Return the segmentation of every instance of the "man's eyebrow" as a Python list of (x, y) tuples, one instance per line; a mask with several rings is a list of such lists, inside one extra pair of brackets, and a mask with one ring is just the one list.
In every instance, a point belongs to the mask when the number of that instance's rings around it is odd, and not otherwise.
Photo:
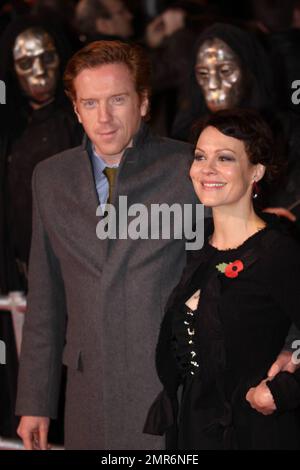
[(119, 92), (121, 93), (117, 93), (113, 95), (110, 96), (112, 97), (121, 96), (126, 95), (127, 96), (130, 94), (127, 92)]
[[(121, 92), (110, 96), (109, 98), (111, 98), (119, 96), (129, 96), (129, 93), (127, 92)], [(92, 101), (98, 101), (98, 98), (95, 98), (92, 97), (88, 98), (80, 98), (81, 103), (82, 102), (94, 100)]]
[(97, 101), (97, 99), (95, 98), (80, 98), (81, 103), (82, 102), (89, 101), (93, 100), (91, 101)]

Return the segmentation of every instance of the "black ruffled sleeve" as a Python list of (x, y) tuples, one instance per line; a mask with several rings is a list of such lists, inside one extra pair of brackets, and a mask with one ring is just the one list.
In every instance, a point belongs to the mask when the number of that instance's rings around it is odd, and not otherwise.
[(278, 411), (282, 412), (295, 409), (300, 405), (300, 368), (295, 373), (291, 373), (286, 371), (280, 373), (275, 376), (273, 380), (266, 383), (269, 388), (271, 392), (276, 405)]
[[(300, 245), (290, 237), (284, 235), (279, 241), (272, 251), (272, 261), (269, 265), (269, 269), (266, 275), (270, 294), (280, 307), (283, 314), (287, 316), (294, 324), (294, 331), (296, 331), (295, 326), (300, 331)], [(291, 373), (284, 371), (277, 374), (273, 380), (266, 382), (273, 396), (278, 411), (283, 411), (295, 409), (300, 405), (300, 368), (295, 373)], [(300, 340), (300, 337), (296, 339)]]

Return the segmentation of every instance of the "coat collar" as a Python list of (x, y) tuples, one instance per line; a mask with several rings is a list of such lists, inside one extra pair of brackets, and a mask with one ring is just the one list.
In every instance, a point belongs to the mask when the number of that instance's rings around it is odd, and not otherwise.
[(137, 163), (139, 162), (141, 156), (141, 152), (137, 151), (141, 149), (146, 143), (149, 139), (150, 134), (151, 136), (151, 131), (148, 125), (142, 120), (139, 130), (133, 138), (133, 143), (132, 147), (127, 148), (124, 153), (120, 165), (120, 171), (125, 165)]
[[(125, 150), (120, 163), (119, 167), (121, 172), (124, 166), (139, 162), (140, 152), (135, 151), (146, 144), (152, 134), (151, 130), (147, 123), (142, 120), (139, 128), (137, 132), (133, 138), (133, 145)], [(86, 134), (84, 134), (80, 148), (83, 154), (88, 157), (89, 146), (92, 144)]]

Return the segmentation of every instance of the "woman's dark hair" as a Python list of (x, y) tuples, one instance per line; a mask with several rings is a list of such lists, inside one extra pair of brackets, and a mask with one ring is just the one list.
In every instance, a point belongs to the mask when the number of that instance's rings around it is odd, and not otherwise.
[(283, 163), (277, 153), (272, 131), (266, 122), (256, 110), (244, 109), (235, 109), (220, 111), (213, 114), (195, 123), (193, 130), (194, 141), (196, 142), (199, 136), (204, 129), (211, 126), (215, 128), (225, 135), (243, 141), (250, 162), (254, 165), (259, 163), (265, 166), (266, 170), (264, 178), (268, 183), (274, 182), (281, 174), (283, 167)]

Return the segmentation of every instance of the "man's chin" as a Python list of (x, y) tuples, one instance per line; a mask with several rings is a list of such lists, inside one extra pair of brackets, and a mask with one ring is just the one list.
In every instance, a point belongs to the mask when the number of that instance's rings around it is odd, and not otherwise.
[(96, 145), (96, 151), (99, 156), (105, 156), (113, 158), (114, 157), (118, 157), (123, 154), (124, 150), (124, 147), (120, 148), (120, 146), (115, 146), (109, 145), (105, 146), (101, 145)]

